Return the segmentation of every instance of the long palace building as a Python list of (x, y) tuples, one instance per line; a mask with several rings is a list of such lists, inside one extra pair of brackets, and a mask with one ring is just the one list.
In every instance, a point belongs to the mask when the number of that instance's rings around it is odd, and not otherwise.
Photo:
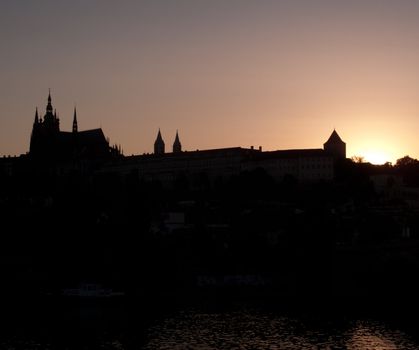
[(154, 154), (136, 155), (117, 160), (107, 165), (106, 170), (122, 174), (138, 174), (138, 177), (144, 180), (158, 180), (168, 183), (176, 179), (179, 175), (194, 176), (205, 173), (210, 179), (228, 177), (244, 171), (249, 171), (261, 168), (274, 178), (279, 180), (288, 175), (292, 176), (301, 181), (307, 181), (334, 180), (335, 161), (346, 158), (346, 145), (335, 130), (324, 144), (322, 149), (301, 149), (270, 151), (262, 151), (262, 149), (236, 147), (193, 151), (182, 151), (178, 132), (173, 145), (173, 151), (165, 154), (165, 144), (159, 129), (154, 146)]
[(107, 166), (105, 170), (127, 175), (133, 174), (146, 181), (158, 180), (165, 183), (170, 183), (181, 175), (190, 177), (205, 174), (209, 179), (226, 178), (244, 171), (249, 171), (261, 168), (274, 178), (280, 180), (287, 176), (291, 176), (301, 181), (329, 181), (334, 179), (336, 161), (346, 158), (346, 145), (334, 129), (328, 140), (324, 143), (323, 148), (315, 149), (304, 149), (282, 150), (264, 152), (260, 149), (238, 147), (191, 151), (183, 151), (178, 133), (177, 131), (173, 145), (172, 152), (166, 153), (164, 140), (159, 128), (154, 145), (154, 154), (136, 155), (117, 160)]

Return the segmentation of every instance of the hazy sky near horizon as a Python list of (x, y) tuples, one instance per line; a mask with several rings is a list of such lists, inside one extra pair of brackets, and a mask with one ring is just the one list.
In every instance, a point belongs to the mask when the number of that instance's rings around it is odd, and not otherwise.
[(36, 105), (43, 116), (49, 87), (61, 122), (61, 130), (71, 130), (73, 107), (77, 105), (79, 130), (101, 127), (112, 142), (121, 144), (125, 154), (150, 153), (159, 127), (166, 144), (166, 150), (171, 150), (177, 128), (184, 149), (190, 150), (239, 146), (262, 146), (266, 150), (297, 148), (320, 148), (335, 128), (346, 143), (348, 156), (363, 155), (369, 160), (394, 160), (407, 154), (419, 159), (419, 0), (354, 0), (350, 1), (330, 0), (180, 0), (118, 1), (96, 0), (46, 1), (0, 0), (0, 154), (20, 154), (27, 152)]

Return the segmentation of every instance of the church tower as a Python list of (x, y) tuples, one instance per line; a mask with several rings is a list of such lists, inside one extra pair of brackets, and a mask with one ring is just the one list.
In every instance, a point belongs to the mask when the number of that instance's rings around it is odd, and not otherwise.
[(159, 128), (158, 134), (156, 140), (154, 144), (154, 154), (164, 154), (165, 152), (165, 144), (162, 138), (161, 133)]
[(335, 129), (334, 129), (328, 140), (324, 144), (324, 150), (328, 153), (332, 155), (337, 159), (345, 159), (346, 157), (346, 143), (342, 141), (342, 140), (338, 134)]
[(38, 157), (49, 157), (53, 156), (56, 152), (56, 140), (60, 132), (59, 127), (59, 120), (56, 111), (54, 111), (51, 101), (51, 95), (49, 90), (47, 101), (46, 111), (43, 119), (38, 116), (38, 110), (36, 107), (35, 118), (31, 135), (30, 146), (30, 155)]
[(44, 128), (50, 132), (59, 132), (59, 120), (56, 114), (56, 113), (57, 112), (53, 113), (53, 107), (52, 107), (50, 91), (49, 90), (48, 98), (48, 102), (46, 108), (46, 114), (45, 114), (43, 122)]
[(175, 140), (173, 146), (173, 153), (178, 153), (182, 152), (182, 147), (179, 139), (178, 132), (179, 131), (176, 131), (176, 135)]
[(77, 111), (75, 106), (73, 116), (72, 129), (70, 132), (64, 131), (60, 131), (58, 113), (54, 109), (51, 100), (51, 95), (49, 91), (45, 115), (41, 119), (36, 108), (31, 137), (29, 154), (31, 158), (44, 161), (53, 162), (59, 161), (62, 162), (69, 162), (73, 163), (75, 159), (92, 160), (103, 160), (109, 157), (111, 154), (109, 143), (106, 139), (101, 128), (81, 131), (78, 130)]

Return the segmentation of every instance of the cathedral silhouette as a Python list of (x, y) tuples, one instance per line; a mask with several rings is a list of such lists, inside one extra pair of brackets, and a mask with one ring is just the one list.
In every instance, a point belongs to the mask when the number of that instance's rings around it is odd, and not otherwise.
[(108, 142), (101, 128), (82, 131), (78, 131), (77, 111), (74, 107), (73, 123), (71, 132), (60, 131), (60, 122), (55, 109), (53, 112), (53, 107), (51, 101), (51, 95), (49, 92), (45, 115), (43, 118), (38, 116), (38, 109), (36, 109), (32, 132), (30, 142), (30, 149), (29, 154), (31, 158), (48, 160), (53, 161), (66, 161), (78, 159), (87, 159), (89, 160), (109, 158), (110, 154), (120, 153), (120, 149), (114, 146), (110, 147)]

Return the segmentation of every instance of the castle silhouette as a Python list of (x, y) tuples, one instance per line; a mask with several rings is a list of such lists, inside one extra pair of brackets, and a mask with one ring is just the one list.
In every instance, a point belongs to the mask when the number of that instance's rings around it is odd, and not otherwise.
[(330, 180), (334, 179), (334, 168), (337, 160), (346, 158), (346, 146), (335, 129), (321, 149), (299, 149), (268, 151), (263, 151), (260, 146), (257, 150), (253, 147), (247, 148), (238, 147), (191, 151), (183, 151), (177, 130), (171, 153), (165, 151), (165, 143), (159, 128), (154, 145), (154, 153), (124, 157), (119, 146), (110, 146), (101, 128), (82, 131), (78, 130), (77, 112), (75, 107), (71, 132), (60, 131), (60, 121), (51, 103), (51, 96), (49, 92), (45, 115), (41, 119), (36, 108), (30, 143), (29, 158), (36, 160), (41, 160), (58, 163), (67, 163), (81, 160), (95, 162), (101, 161), (101, 172), (107, 172), (118, 173), (124, 175), (135, 173), (144, 180), (159, 180), (165, 182), (173, 181), (180, 175), (193, 176), (204, 173), (210, 178), (228, 176), (242, 172), (262, 168), (273, 177), (279, 179), (289, 175), (303, 181)]

